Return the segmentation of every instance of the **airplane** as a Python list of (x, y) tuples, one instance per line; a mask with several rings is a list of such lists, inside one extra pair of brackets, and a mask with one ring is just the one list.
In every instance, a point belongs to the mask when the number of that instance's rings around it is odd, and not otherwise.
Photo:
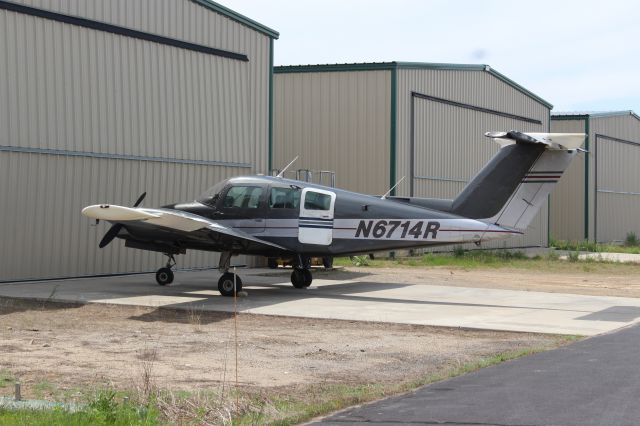
[(263, 175), (234, 177), (217, 183), (194, 201), (172, 204), (157, 208), (139, 207), (146, 194), (142, 194), (132, 207), (104, 204), (85, 207), (81, 213), (88, 217), (113, 223), (98, 245), (101, 249), (117, 237), (124, 240), (127, 247), (163, 253), (168, 257), (167, 265), (157, 270), (156, 280), (159, 285), (169, 285), (174, 278), (175, 255), (183, 254), (188, 250), (220, 251), (218, 291), (224, 296), (233, 296), (242, 290), (242, 279), (230, 271), (231, 257), (237, 255), (252, 255), (290, 259), (294, 266), (291, 276), (291, 284), (298, 290), (310, 286), (312, 279), (308, 257), (349, 256), (380, 251), (469, 243), (480, 244), (484, 242), (523, 234), (578, 151), (585, 138), (585, 134), (524, 133), (512, 130), (507, 132), (489, 132), (484, 134), (502, 145), (495, 155), (465, 187), (455, 199), (441, 199), (395, 196), (374, 196), (283, 178), (283, 171), (276, 177)]

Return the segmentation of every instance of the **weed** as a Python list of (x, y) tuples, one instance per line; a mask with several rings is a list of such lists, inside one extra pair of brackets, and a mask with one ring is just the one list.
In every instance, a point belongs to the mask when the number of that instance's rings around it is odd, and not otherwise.
[(640, 245), (640, 241), (637, 236), (634, 232), (627, 232), (625, 240), (624, 245), (628, 247), (635, 247)]
[(367, 256), (354, 256), (350, 258), (354, 266), (358, 267), (362, 267), (369, 266), (369, 257)]
[(138, 392), (144, 402), (149, 403), (155, 396), (157, 392), (153, 373), (155, 363), (157, 359), (157, 348), (146, 348), (138, 354), (138, 358), (141, 360), (140, 365), (140, 382), (138, 388)]
[(189, 322), (193, 327), (195, 333), (202, 333), (202, 327), (201, 329), (202, 323), (201, 319), (202, 315), (202, 309), (192, 305), (193, 306), (189, 306), (187, 313)]
[(3, 369), (1, 370), (0, 371), (0, 388), (2, 388), (13, 385), (16, 381), (15, 378), (12, 373), (8, 370)]
[(462, 257), (464, 256), (466, 252), (462, 246), (455, 246), (453, 250), (453, 255), (456, 257)]
[(546, 258), (549, 261), (558, 261), (559, 259), (559, 254), (554, 250), (552, 250), (547, 253)]
[(578, 262), (580, 259), (580, 254), (578, 251), (574, 251), (569, 253), (567, 259), (571, 262)]

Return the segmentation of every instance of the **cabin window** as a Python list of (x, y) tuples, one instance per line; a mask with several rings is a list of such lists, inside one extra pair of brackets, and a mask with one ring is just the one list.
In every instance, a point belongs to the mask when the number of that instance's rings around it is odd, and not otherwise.
[(300, 190), (292, 188), (272, 188), (271, 191), (269, 201), (269, 207), (273, 209), (298, 209), (300, 202)]
[(263, 190), (261, 187), (251, 186), (236, 186), (229, 189), (226, 194), (224, 199), (223, 208), (232, 208), (255, 209), (259, 207), (260, 200)]
[(227, 183), (227, 179), (218, 183), (210, 188), (197, 199), (199, 202), (215, 207), (220, 195)]
[(331, 200), (331, 195), (308, 191), (305, 196), (304, 207), (307, 210), (315, 210), (326, 211), (330, 210)]

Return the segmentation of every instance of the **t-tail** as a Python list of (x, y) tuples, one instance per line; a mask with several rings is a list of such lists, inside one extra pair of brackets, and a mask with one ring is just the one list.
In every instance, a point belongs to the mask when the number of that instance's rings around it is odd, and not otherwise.
[(525, 133), (510, 131), (508, 132), (492, 132), (484, 134), (502, 145), (501, 149), (492, 159), (468, 184), (452, 203), (450, 211), (455, 214), (479, 220), (506, 228), (518, 230), (525, 230), (538, 212), (580, 148), (585, 139), (585, 134)]

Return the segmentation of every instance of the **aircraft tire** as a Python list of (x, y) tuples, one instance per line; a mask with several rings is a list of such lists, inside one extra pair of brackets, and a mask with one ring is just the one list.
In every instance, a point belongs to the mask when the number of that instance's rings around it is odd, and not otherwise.
[(227, 297), (234, 297), (234, 275), (235, 275), (235, 281), (236, 293), (242, 291), (242, 282), (240, 277), (232, 273), (228, 272), (221, 276), (218, 282), (218, 289), (221, 295)]
[(156, 273), (156, 280), (158, 284), (159, 285), (164, 286), (172, 283), (174, 279), (174, 275), (171, 269), (164, 267), (165, 268), (160, 268)]
[(295, 268), (292, 272), (291, 276), (291, 280), (292, 284), (295, 288), (301, 289), (307, 287), (309, 285), (305, 285), (306, 281), (305, 276), (305, 272), (309, 272), (307, 271), (308, 270)]
[(311, 284), (313, 279), (311, 271), (309, 269), (305, 269), (303, 270), (304, 282), (304, 287), (309, 287)]

